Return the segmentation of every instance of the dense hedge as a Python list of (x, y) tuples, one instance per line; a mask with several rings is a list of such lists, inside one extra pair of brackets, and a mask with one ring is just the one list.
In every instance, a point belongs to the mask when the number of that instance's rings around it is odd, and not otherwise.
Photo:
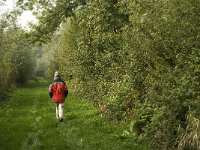
[(113, 120), (124, 120), (131, 121), (129, 132), (137, 140), (149, 140), (153, 149), (199, 149), (200, 131), (199, 133), (200, 121), (199, 122), (200, 110), (198, 106), (200, 100), (200, 88), (199, 84), (200, 78), (200, 17), (200, 6), (198, 0), (157, 1), (153, 1), (124, 0), (120, 1), (114, 0), (89, 0), (86, 6), (80, 7), (72, 17), (63, 25), (60, 39), (50, 66), (50, 73), (52, 76), (54, 71), (59, 70), (67, 80), (71, 80), (74, 92), (78, 95), (93, 101), (103, 114), (108, 115)]
[(34, 66), (33, 51), (31, 51), (31, 45), (29, 41), (25, 35), (26, 35), (24, 31), (17, 27), (15, 23), (16, 20), (8, 17), (13, 15), (6, 14), (0, 16), (0, 62), (0, 100), (2, 100), (6, 98), (9, 94), (15, 85), (19, 85), (23, 84), (26, 80), (32, 76), (34, 70)]

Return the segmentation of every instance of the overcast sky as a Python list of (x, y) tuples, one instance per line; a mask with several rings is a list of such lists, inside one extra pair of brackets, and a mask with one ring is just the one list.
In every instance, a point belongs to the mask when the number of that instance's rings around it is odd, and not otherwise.
[[(31, 22), (35, 23), (36, 21), (35, 17), (34, 17), (30, 11), (24, 11), (20, 17), (18, 17), (18, 24), (20, 24), (23, 28), (28, 29), (28, 23)], [(0, 6), (0, 13), (2, 13), (7, 11), (11, 11), (15, 6), (17, 0), (7, 0), (5, 5), (4, 6)], [(1, 3), (3, 1), (1, 0), (0, 0)]]

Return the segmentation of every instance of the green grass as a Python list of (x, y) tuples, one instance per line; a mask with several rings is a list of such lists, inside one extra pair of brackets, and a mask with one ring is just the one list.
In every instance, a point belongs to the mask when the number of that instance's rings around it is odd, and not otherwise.
[(10, 99), (0, 103), (0, 150), (46, 150), (95, 150), (141, 150), (148, 149), (144, 146), (136, 145), (131, 138), (122, 139), (119, 135), (123, 132), (125, 126), (119, 125), (115, 125), (109, 124), (105, 118), (100, 116), (95, 108), (90, 103), (85, 100), (81, 100), (69, 94), (68, 98), (65, 104), (64, 110), (65, 118), (64, 122), (60, 123), (55, 119), (55, 105), (50, 100), (48, 96), (48, 83), (41, 79), (39, 83), (31, 81), (25, 86), (15, 90)]

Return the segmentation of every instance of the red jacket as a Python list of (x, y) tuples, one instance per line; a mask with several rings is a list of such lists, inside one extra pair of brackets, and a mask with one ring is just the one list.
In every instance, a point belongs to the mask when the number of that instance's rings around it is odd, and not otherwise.
[(62, 80), (60, 78), (56, 78), (53, 82), (49, 87), (49, 94), (52, 99), (53, 102), (57, 103), (61, 103), (65, 102), (65, 98), (66, 98), (68, 93), (68, 89), (66, 83)]

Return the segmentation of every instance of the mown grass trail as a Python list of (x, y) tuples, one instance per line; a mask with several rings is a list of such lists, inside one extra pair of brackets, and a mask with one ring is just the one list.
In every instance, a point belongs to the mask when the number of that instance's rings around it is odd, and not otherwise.
[(65, 119), (63, 123), (58, 123), (55, 118), (55, 107), (48, 97), (48, 83), (42, 80), (38, 83), (32, 81), (22, 88), (15, 90), (10, 99), (5, 102), (0, 102), (0, 150), (63, 150), (126, 150), (135, 150), (139, 149), (143, 150), (147, 148), (141, 146), (135, 145), (133, 139), (121, 139), (119, 135), (123, 130), (123, 126), (114, 126), (109, 124), (104, 117), (100, 117), (96, 110), (87, 101), (81, 100), (69, 95), (67, 102), (65, 104)]

